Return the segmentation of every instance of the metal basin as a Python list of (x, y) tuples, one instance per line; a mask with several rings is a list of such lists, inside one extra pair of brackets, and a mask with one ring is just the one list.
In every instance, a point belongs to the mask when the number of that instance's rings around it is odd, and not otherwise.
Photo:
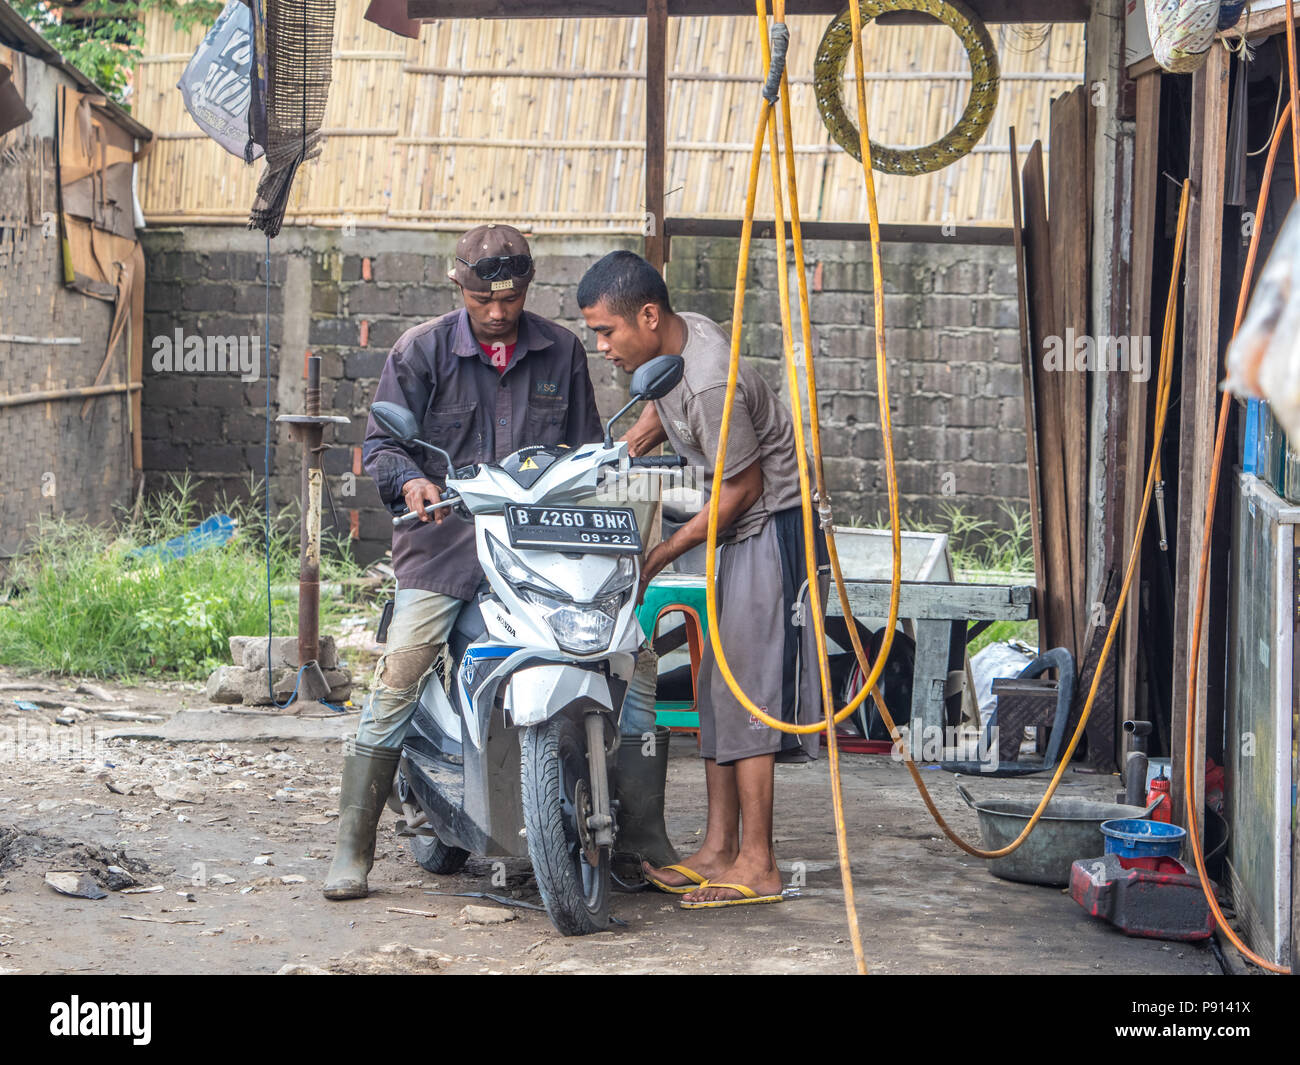
[[(1101, 822), (1113, 819), (1147, 819), (1156, 805), (1145, 808), (1088, 800), (1054, 798), (1026, 841), (1009, 855), (990, 861), (989, 868), (992, 874), (1006, 880), (1064, 887), (1070, 882), (1072, 864), (1076, 859), (1096, 856), (1103, 844)], [(1024, 829), (1040, 800), (998, 798), (975, 800), (960, 782), (956, 787), (964, 801), (977, 812), (985, 850), (1000, 849), (1015, 840)]]

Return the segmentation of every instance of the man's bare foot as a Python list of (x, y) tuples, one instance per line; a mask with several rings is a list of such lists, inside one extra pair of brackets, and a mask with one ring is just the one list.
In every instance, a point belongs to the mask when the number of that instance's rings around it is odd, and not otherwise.
[[(685, 858), (679, 863), (707, 879), (712, 878), (732, 865), (736, 859), (737, 851), (733, 849), (729, 851), (702, 848), (694, 854)], [(689, 887), (696, 883), (676, 870), (652, 867), (648, 862), (643, 862), (643, 873), (671, 887)]]
[[(758, 896), (780, 895), (784, 886), (773, 855), (769, 854), (763, 859), (755, 859), (747, 855), (739, 855), (735, 862), (716, 874), (708, 877), (710, 881), (742, 884), (754, 891)], [(702, 886), (682, 896), (683, 903), (724, 901), (743, 898), (742, 894), (731, 888)]]

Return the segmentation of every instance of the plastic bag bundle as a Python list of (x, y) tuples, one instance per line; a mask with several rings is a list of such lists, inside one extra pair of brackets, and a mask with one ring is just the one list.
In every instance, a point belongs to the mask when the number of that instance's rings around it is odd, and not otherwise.
[(199, 127), (232, 154), (249, 162), (263, 154), (261, 146), (250, 142), (249, 111), (251, 96), (250, 72), (252, 61), (252, 18), (249, 8), (240, 0), (230, 0), (189, 61), (177, 86), (181, 92), (187, 109)]
[(1278, 236), (1259, 281), (1240, 329), (1228, 349), (1225, 388), (1238, 395), (1268, 400), (1274, 415), (1292, 441), (1300, 441), (1300, 210), (1293, 206)]
[(1163, 69), (1176, 73), (1190, 73), (1201, 66), (1217, 32), (1220, 12), (1220, 0), (1145, 0), (1146, 21), (1155, 59)]

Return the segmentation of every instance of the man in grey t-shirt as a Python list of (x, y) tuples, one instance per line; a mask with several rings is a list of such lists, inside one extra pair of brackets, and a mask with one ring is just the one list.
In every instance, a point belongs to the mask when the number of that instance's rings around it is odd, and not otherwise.
[[(716, 568), (719, 640), (736, 681), (757, 707), (786, 722), (814, 722), (821, 716), (813, 630), (801, 620), (809, 616), (798, 461), (791, 414), (757, 371), (742, 359), (733, 402), (722, 484), (708, 484), (718, 495), (719, 556)], [(775, 759), (814, 755), (816, 735), (801, 738), (767, 727), (738, 701), (718, 669), (710, 643), (706, 645), (699, 671), (697, 696), (709, 807), (705, 838), (698, 851), (678, 864), (643, 868), (649, 880), (663, 891), (682, 895), (685, 909), (781, 901), (782, 884), (772, 845), (773, 781)], [(578, 288), (578, 303), (604, 357), (629, 373), (655, 356), (681, 353), (685, 363), (683, 379), (671, 393), (649, 405), (625, 438), (634, 457), (666, 441), (692, 465), (703, 467), (710, 482), (716, 465), (730, 359), (729, 337), (703, 314), (673, 313), (662, 277), (644, 259), (628, 251), (606, 255), (586, 273)], [(642, 567), (642, 588), (677, 557), (707, 540), (707, 509), (649, 552)], [(824, 538), (816, 530), (818, 563), (825, 561)], [(818, 590), (824, 605), (827, 583), (819, 579)]]

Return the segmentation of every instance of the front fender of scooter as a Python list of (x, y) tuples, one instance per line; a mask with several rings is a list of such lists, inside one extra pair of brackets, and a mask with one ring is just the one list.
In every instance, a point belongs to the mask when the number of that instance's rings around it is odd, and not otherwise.
[(542, 724), (566, 708), (578, 704), (612, 713), (615, 707), (609, 683), (605, 676), (592, 670), (561, 663), (552, 663), (520, 669), (511, 675), (505, 698), (504, 706), (514, 726), (525, 727)]

